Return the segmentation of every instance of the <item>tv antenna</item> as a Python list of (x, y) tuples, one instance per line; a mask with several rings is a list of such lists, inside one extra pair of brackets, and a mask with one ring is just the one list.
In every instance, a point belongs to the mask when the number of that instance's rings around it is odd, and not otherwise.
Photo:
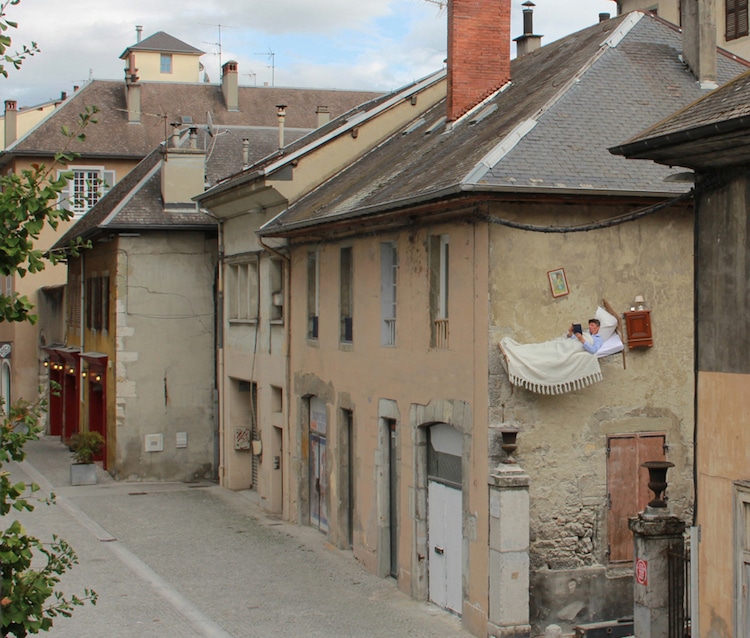
[(209, 25), (206, 23), (202, 23), (208, 26), (216, 26), (218, 29), (218, 42), (205, 42), (203, 43), (217, 47), (218, 52), (219, 64), (220, 73), (221, 73), (222, 63), (222, 28), (226, 29), (228, 28), (237, 29), (240, 27), (234, 27), (220, 24), (216, 25)]
[(255, 55), (268, 57), (270, 63), (269, 68), (271, 68), (271, 86), (275, 85), (275, 54), (269, 46), (268, 52), (260, 53), (256, 53)]

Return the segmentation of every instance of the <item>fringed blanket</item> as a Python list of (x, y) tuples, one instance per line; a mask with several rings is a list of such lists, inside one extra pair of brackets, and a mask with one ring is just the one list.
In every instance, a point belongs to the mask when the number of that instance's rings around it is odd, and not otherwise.
[(563, 337), (542, 343), (528, 344), (520, 344), (507, 336), (501, 342), (500, 347), (505, 356), (505, 366), (512, 384), (521, 386), (533, 392), (551, 395), (561, 394), (580, 389), (602, 380), (601, 369), (597, 357), (584, 350), (578, 340)]

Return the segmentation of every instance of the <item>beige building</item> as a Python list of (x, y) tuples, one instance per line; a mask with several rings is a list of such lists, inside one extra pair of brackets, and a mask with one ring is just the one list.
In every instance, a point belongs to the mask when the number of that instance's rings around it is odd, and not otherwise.
[[(262, 244), (286, 240), (289, 262), (289, 453), (292, 477), (291, 517), (320, 530), (377, 574), (396, 577), (400, 590), (458, 613), (475, 635), (526, 635), (554, 622), (571, 631), (574, 625), (632, 615), (632, 542), (626, 524), (650, 499), (641, 462), (666, 458), (675, 464), (668, 494), (674, 513), (689, 518), (692, 508), (693, 387), (692, 382), (692, 217), (685, 190), (666, 167), (632, 165), (610, 155), (608, 147), (705, 93), (681, 61), (682, 39), (678, 29), (641, 12), (597, 24), (509, 62), (509, 4), (491, 5), (476, 13), (459, 1), (449, 11), (448, 96), (351, 166), (295, 202), (259, 230)], [(509, 383), (498, 345), (504, 336), (535, 344), (563, 334), (574, 319), (584, 324), (604, 298), (624, 322), (642, 295), (648, 339), (632, 324), (623, 336), (627, 352), (598, 360), (601, 382), (561, 394), (539, 394)], [(501, 515), (490, 495), (491, 474), (504, 457), (500, 443), (503, 430), (518, 431), (517, 463), (531, 477), (527, 556), (504, 576), (490, 570), (492, 529)], [(729, 79), (748, 67), (730, 56), (719, 56), (718, 76)], [(484, 49), (496, 46), (505, 54), (477, 73)], [(565, 277), (561, 289), (551, 287), (556, 271)], [(523, 547), (523, 528), (512, 541)]]
[[(711, 2), (699, 2), (712, 17), (712, 21), (716, 28), (716, 41), (718, 46), (746, 59), (750, 58), (750, 35), (748, 19), (748, 6), (746, 0), (711, 0)], [(651, 12), (676, 25), (683, 25), (683, 20), (681, 13), (683, 6), (687, 9), (698, 5), (698, 1), (689, 2), (685, 0), (614, 0), (617, 5), (617, 11), (620, 15), (635, 10), (643, 10)]]
[(444, 70), (386, 96), (365, 103), (285, 148), (280, 156), (266, 160), (217, 185), (196, 199), (219, 219), (220, 243), (222, 250), (219, 320), (223, 330), (217, 357), (220, 388), (220, 420), (221, 456), (219, 474), (221, 484), (231, 489), (254, 489), (265, 509), (295, 519), (297, 468), (292, 453), (294, 445), (288, 425), (291, 391), (288, 378), (290, 310), (296, 303), (289, 293), (288, 282), (290, 267), (284, 241), (262, 242), (255, 233), (259, 227), (404, 126), (445, 96), (445, 74)]
[[(339, 115), (379, 94), (368, 92), (240, 86), (237, 62), (226, 62), (219, 85), (199, 81), (199, 50), (161, 32), (125, 49), (126, 71), (124, 81), (92, 81), (83, 86), (28, 131), (16, 130), (17, 137), (0, 155), (1, 170), (20, 172), (39, 162), (51, 167), (55, 153), (68, 143), (59, 131), (64, 126), (76, 132), (79, 115), (89, 106), (97, 106), (97, 123), (87, 127), (85, 142), (72, 142), (67, 149), (78, 154), (67, 167), (74, 174), (60, 204), (73, 212), (73, 221), (59, 225), (57, 232), (46, 228), (37, 246), (46, 250), (72, 225), (169, 135), (169, 125), (176, 122), (184, 126), (196, 126), (206, 133), (200, 139), (214, 159), (205, 175), (210, 185), (316, 128), (327, 117)], [(9, 349), (0, 384), (11, 400), (37, 396), (40, 385), (46, 387), (45, 353), (39, 347), (66, 342), (65, 327), (58, 310), (66, 273), (63, 265), (35, 275), (2, 282), (2, 288), (26, 296), (39, 310), (39, 324), (0, 324), (0, 344)], [(166, 82), (153, 69), (162, 55), (170, 57), (173, 71)], [(280, 141), (278, 105), (286, 105), (283, 130), (284, 139)], [(15, 105), (6, 103), (5, 122), (13, 117)], [(54, 167), (55, 174), (65, 167)]]

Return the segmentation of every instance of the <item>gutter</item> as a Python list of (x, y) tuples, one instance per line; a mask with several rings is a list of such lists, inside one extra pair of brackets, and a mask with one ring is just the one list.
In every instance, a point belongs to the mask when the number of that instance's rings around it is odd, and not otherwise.
[(675, 192), (651, 191), (631, 191), (619, 190), (550, 188), (542, 191), (529, 188), (527, 193), (523, 193), (518, 186), (482, 185), (471, 183), (464, 183), (443, 188), (430, 193), (403, 198), (352, 210), (338, 215), (285, 224), (275, 229), (268, 226), (275, 220), (271, 220), (259, 228), (257, 232), (258, 236), (284, 236), (274, 231), (293, 231), (313, 228), (324, 223), (344, 221), (352, 219), (368, 217), (382, 213), (392, 213), (398, 209), (425, 205), (448, 197), (466, 194), (485, 194), (498, 193), (502, 194), (547, 195), (589, 196), (610, 197), (627, 197), (669, 199), (680, 194)]
[(677, 131), (664, 135), (615, 146), (608, 149), (612, 154), (633, 157), (646, 151), (655, 150), (688, 142), (703, 140), (712, 136), (735, 132), (745, 129), (750, 130), (750, 114), (735, 119), (716, 122), (685, 130)]

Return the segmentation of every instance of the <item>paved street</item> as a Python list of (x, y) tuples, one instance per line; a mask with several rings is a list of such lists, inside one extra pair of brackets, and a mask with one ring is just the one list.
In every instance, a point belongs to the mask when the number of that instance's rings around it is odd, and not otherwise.
[(234, 493), (209, 483), (117, 483), (100, 470), (98, 486), (69, 486), (70, 452), (54, 437), (28, 444), (26, 462), (10, 465), (13, 479), (39, 482), (43, 493), (53, 491), (57, 496), (57, 505), (38, 505), (34, 512), (20, 517), (31, 532), (47, 540), (54, 533), (68, 541), (79, 555), (80, 564), (64, 578), (62, 590), (81, 595), (85, 586), (98, 591), (99, 605), (78, 608), (71, 619), (57, 620), (50, 637), (101, 638), (276, 637), (418, 637), (467, 636), (458, 619), (429, 604), (414, 601), (397, 590), (392, 579), (381, 579), (365, 572), (349, 553), (332, 548), (321, 534), (310, 528), (293, 525), (263, 514), (248, 493)]

